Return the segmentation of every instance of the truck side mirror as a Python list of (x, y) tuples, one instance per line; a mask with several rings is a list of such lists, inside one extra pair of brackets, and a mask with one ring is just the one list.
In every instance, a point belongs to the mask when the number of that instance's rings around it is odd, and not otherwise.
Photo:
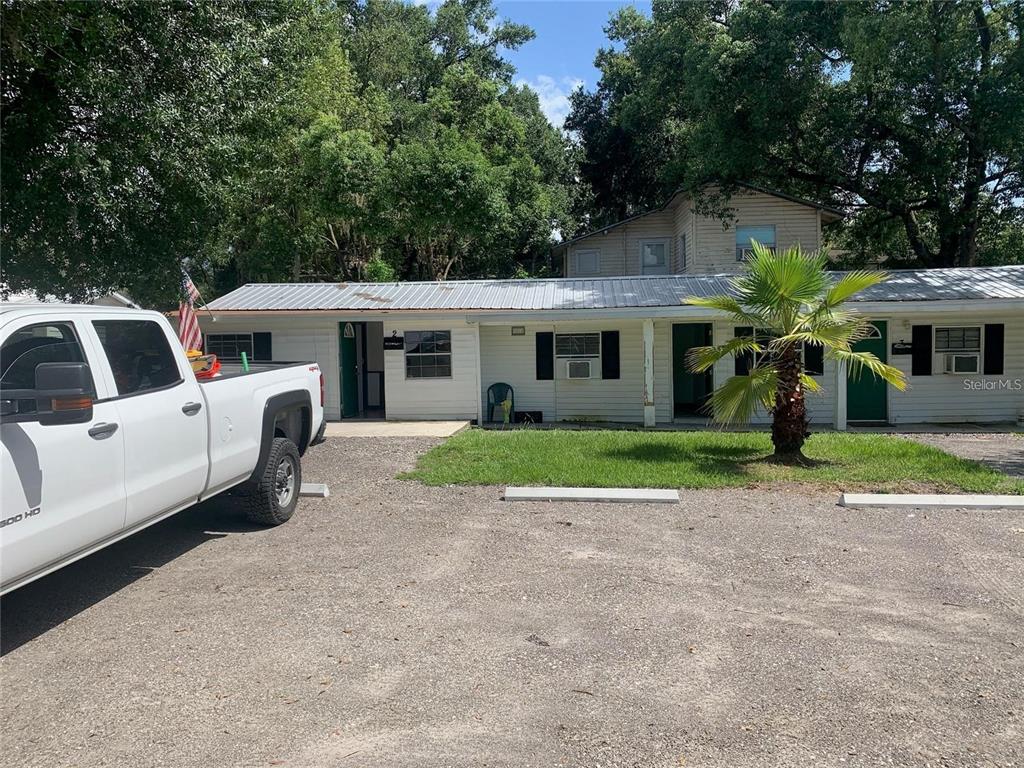
[(73, 424), (87, 422), (93, 418), (93, 382), (89, 365), (81, 362), (47, 362), (36, 365), (35, 376), (35, 385), (38, 417), (40, 425)]

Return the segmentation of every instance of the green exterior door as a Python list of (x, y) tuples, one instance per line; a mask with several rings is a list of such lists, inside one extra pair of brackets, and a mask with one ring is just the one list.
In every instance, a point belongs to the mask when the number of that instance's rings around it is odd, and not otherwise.
[(348, 418), (356, 417), (358, 413), (358, 393), (356, 337), (354, 325), (350, 323), (340, 323), (340, 342), (339, 347), (342, 411), (343, 417)]
[(711, 324), (697, 323), (672, 325), (673, 346), (673, 395), (675, 416), (698, 415), (712, 389), (712, 376), (711, 371), (700, 374), (691, 373), (686, 366), (686, 355), (690, 348), (711, 345)]
[[(847, 382), (847, 421), (868, 421), (887, 422), (887, 387), (886, 382), (863, 369), (857, 378), (850, 375)], [(873, 353), (882, 361), (887, 363), (887, 321), (872, 321), (876, 332), (871, 337), (856, 343), (853, 350)]]

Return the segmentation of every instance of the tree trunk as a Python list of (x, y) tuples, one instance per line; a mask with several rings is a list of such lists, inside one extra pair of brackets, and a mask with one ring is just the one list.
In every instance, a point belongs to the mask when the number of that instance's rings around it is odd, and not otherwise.
[(802, 447), (808, 434), (805, 394), (800, 379), (802, 368), (799, 351), (796, 347), (789, 347), (780, 356), (778, 382), (775, 404), (772, 410), (772, 439), (775, 450), (774, 454), (776, 458), (785, 461), (803, 461)]

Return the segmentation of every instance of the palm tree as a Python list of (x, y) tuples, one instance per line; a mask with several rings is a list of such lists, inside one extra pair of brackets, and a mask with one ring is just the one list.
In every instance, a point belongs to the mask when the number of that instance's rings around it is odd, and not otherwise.
[(871, 331), (869, 320), (844, 306), (849, 297), (888, 278), (883, 272), (852, 271), (834, 281), (825, 270), (827, 260), (824, 253), (804, 254), (798, 246), (777, 254), (755, 242), (747, 272), (731, 280), (732, 295), (684, 299), (684, 303), (718, 310), (728, 315), (738, 326), (752, 328), (751, 334), (738, 336), (721, 345), (694, 348), (686, 361), (691, 371), (702, 373), (727, 356), (745, 356), (751, 363), (748, 374), (733, 376), (713, 392), (706, 407), (723, 423), (748, 423), (759, 408), (764, 407), (772, 415), (772, 437), (777, 461), (804, 462), (802, 447), (809, 434), (804, 393), (820, 391), (820, 385), (805, 372), (802, 351), (805, 345), (822, 346), (826, 358), (845, 364), (854, 378), (867, 372), (902, 390), (907, 386), (901, 371), (880, 361), (873, 353), (853, 351), (853, 345)]

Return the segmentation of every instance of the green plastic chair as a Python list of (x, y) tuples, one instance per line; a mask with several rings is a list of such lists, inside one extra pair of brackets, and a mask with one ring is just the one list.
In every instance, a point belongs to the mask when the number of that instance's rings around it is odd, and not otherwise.
[(487, 394), (488, 421), (494, 421), (494, 411), (495, 407), (501, 408), (501, 404), (507, 399), (512, 400), (512, 405), (510, 417), (510, 421), (514, 421), (515, 408), (513, 387), (505, 383), (494, 383), (488, 387)]

